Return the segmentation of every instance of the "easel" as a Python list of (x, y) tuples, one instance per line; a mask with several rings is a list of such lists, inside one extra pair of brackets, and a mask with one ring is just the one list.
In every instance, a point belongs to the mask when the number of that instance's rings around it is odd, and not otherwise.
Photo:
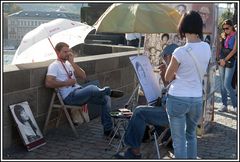
[[(136, 78), (134, 78), (136, 82), (136, 86), (133, 91), (130, 97), (124, 107), (132, 111), (133, 112), (135, 108), (136, 108), (138, 104), (140, 87), (142, 87), (142, 89), (145, 95), (148, 105), (150, 105), (154, 104), (158, 101), (161, 96), (161, 87), (159, 86), (159, 82), (156, 78), (152, 68), (152, 66), (147, 56), (143, 55), (140, 56), (138, 52), (138, 55), (129, 57), (130, 60), (134, 67), (134, 69), (137, 75), (138, 82), (137, 84)], [(116, 115), (115, 114), (111, 115), (114, 120), (115, 126), (115, 130), (114, 134), (109, 143), (109, 146), (114, 146), (117, 150), (115, 151), (119, 152), (120, 148), (124, 148), (123, 138), (130, 118), (123, 117), (121, 113)], [(117, 144), (113, 144), (113, 140), (115, 136), (118, 133), (121, 137), (120, 141), (117, 141)], [(155, 142), (157, 142), (157, 138), (155, 133)]]
[(140, 87), (139, 83), (137, 83), (137, 85), (133, 91), (129, 99), (125, 105), (124, 108), (129, 108), (129, 106), (132, 102), (132, 107), (130, 108), (132, 112), (137, 105), (139, 96), (138, 94)]
[[(138, 102), (139, 96), (140, 85), (138, 82), (132, 93), (129, 99), (125, 105), (124, 108), (128, 108), (131, 102), (132, 102), (132, 106), (130, 110), (133, 111), (135, 107), (136, 107)], [(137, 56), (141, 55), (140, 54), (141, 41), (141, 37), (140, 36), (138, 47), (138, 52)], [(136, 81), (135, 78), (134, 80)]]

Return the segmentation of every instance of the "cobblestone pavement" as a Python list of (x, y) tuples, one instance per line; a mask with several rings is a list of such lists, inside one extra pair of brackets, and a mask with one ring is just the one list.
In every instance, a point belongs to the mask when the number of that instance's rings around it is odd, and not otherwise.
[[(77, 130), (80, 136), (79, 138), (75, 138), (69, 126), (49, 130), (44, 137), (46, 141), (46, 145), (40, 147), (34, 150), (29, 152), (21, 145), (16, 147), (3, 150), (3, 155), (2, 160), (17, 159), (15, 160), (26, 159), (34, 159), (43, 160), (50, 159), (48, 160), (61, 159), (72, 160), (91, 159), (95, 160), (100, 159), (112, 159), (112, 157), (116, 152), (116, 148), (108, 146), (109, 139), (103, 136), (102, 127), (100, 123), (100, 118), (96, 118), (87, 123), (85, 123), (77, 127)], [(215, 101), (214, 120), (211, 125), (207, 132), (204, 133), (203, 136), (198, 138), (198, 155), (199, 159), (207, 159), (211, 160), (216, 159), (223, 159), (227, 160), (236, 161), (239, 159), (238, 142), (237, 125), (238, 117), (232, 113), (221, 113), (216, 110), (221, 106), (221, 98), (218, 91), (215, 95)], [(155, 146), (153, 140), (142, 144), (142, 151), (144, 159), (157, 159), (157, 154)], [(174, 151), (166, 147), (160, 147), (161, 159), (171, 159), (171, 154)]]

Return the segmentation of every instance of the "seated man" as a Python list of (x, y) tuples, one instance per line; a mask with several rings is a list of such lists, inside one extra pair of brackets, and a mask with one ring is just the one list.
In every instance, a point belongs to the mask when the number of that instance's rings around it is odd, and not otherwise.
[(124, 136), (124, 140), (125, 144), (129, 147), (125, 153), (124, 151), (124, 155), (120, 155), (119, 153), (115, 155), (114, 154), (114, 158), (123, 159), (139, 159), (141, 158), (140, 147), (144, 134), (146, 125), (148, 124), (168, 127), (169, 123), (168, 122), (168, 117), (166, 112), (164, 108), (163, 107), (155, 106), (138, 106), (134, 111), (132, 116), (130, 120), (126, 131)]
[[(164, 107), (165, 99), (163, 95), (162, 103), (163, 107), (161, 106), (139, 106), (135, 109), (131, 118), (124, 137), (124, 141), (125, 143), (128, 147), (127, 151), (122, 155), (118, 154), (114, 155), (114, 158), (125, 159), (139, 159), (141, 158), (140, 147), (144, 134), (146, 125), (148, 124), (156, 126), (167, 127), (169, 126), (169, 123), (167, 114)], [(161, 63), (159, 67), (160, 71), (160, 74), (165, 88), (168, 84), (164, 79), (165, 71), (166, 67), (169, 63), (171, 58), (171, 56), (174, 51), (178, 46), (174, 46), (169, 49), (170, 46), (165, 48), (166, 49), (163, 54), (165, 63)]]
[(99, 104), (102, 108), (101, 115), (102, 126), (103, 124), (104, 135), (109, 136), (112, 134), (113, 125), (111, 117), (109, 113), (111, 106), (111, 101), (110, 97), (119, 97), (123, 96), (123, 91), (112, 91), (109, 87), (100, 88), (94, 85), (89, 85), (83, 88), (77, 83), (75, 75), (80, 78), (85, 80), (86, 76), (85, 71), (76, 64), (74, 62), (73, 55), (69, 48), (69, 45), (63, 42), (60, 42), (54, 47), (58, 57), (59, 58), (49, 65), (46, 77), (45, 83), (46, 87), (53, 88), (58, 88), (61, 95), (65, 104), (72, 105), (83, 105), (87, 103)]

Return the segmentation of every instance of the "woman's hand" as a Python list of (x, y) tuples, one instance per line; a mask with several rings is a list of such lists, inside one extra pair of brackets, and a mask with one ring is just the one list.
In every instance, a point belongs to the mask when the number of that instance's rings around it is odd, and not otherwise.
[(223, 67), (224, 67), (226, 63), (224, 59), (220, 59), (219, 61), (219, 65)]

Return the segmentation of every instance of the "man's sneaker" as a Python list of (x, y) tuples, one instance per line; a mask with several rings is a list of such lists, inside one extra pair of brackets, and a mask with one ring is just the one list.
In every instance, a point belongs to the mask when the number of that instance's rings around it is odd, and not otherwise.
[(237, 107), (234, 107), (230, 109), (231, 111), (231, 113), (236, 114), (237, 114)]
[(113, 157), (116, 159), (141, 159), (142, 157), (141, 153), (140, 155), (135, 155), (131, 150), (131, 148), (128, 148), (127, 151), (126, 150), (122, 156), (120, 153), (115, 154)]
[(227, 106), (223, 105), (222, 106), (218, 111), (221, 112), (228, 112), (228, 110)]
[(114, 98), (122, 97), (124, 94), (124, 92), (119, 90), (111, 90), (110, 98), (111, 97), (116, 97)]
[(237, 107), (233, 107), (233, 113), (237, 115)]

